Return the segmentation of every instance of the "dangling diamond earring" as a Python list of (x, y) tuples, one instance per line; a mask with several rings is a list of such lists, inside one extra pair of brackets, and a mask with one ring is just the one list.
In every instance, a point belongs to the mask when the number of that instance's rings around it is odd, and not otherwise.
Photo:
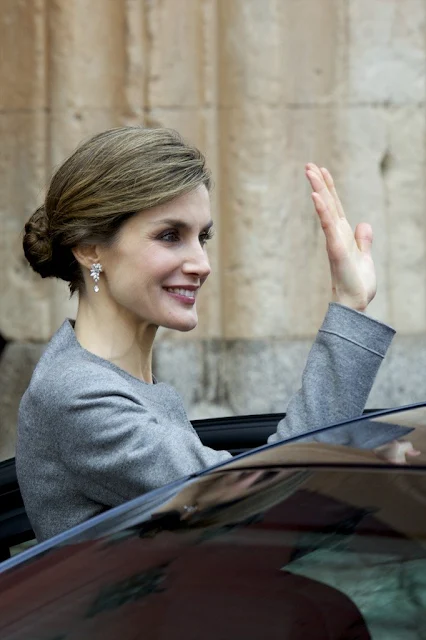
[(99, 287), (97, 283), (98, 283), (100, 278), (100, 274), (102, 271), (102, 265), (99, 263), (95, 263), (91, 265), (90, 275), (93, 279), (95, 283), (94, 287), (94, 291), (95, 293), (99, 292)]

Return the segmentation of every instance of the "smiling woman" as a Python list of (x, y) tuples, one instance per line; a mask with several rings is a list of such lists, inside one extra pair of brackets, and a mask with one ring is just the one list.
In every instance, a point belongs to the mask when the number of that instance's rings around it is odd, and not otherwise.
[[(145, 382), (152, 383), (151, 364), (151, 349), (157, 328), (161, 326), (187, 332), (197, 326), (196, 295), (211, 271), (205, 246), (212, 226), (208, 191), (202, 183), (190, 192), (176, 197), (170, 202), (138, 212), (124, 222), (117, 232), (113, 242), (81, 245), (73, 248), (73, 255), (82, 269), (85, 279), (85, 291), (91, 288), (88, 275), (91, 264), (98, 263), (102, 265), (102, 281), (96, 296), (80, 295), (78, 313), (74, 329), (80, 345), (101, 357), (108, 359)], [(98, 314), (100, 322), (93, 323), (93, 316)], [(126, 330), (116, 331), (117, 322)]]
[[(76, 320), (67, 320), (53, 337), (37, 366), (20, 406), (16, 460), (18, 476), (27, 512), (39, 541), (52, 536), (100, 512), (181, 477), (230, 458), (230, 453), (204, 447), (189, 422), (180, 395), (170, 386), (157, 382), (152, 375), (152, 349), (158, 326), (187, 332), (197, 325), (196, 298), (210, 271), (206, 245), (212, 233), (209, 196), (210, 176), (201, 153), (172, 130), (125, 127), (98, 134), (79, 147), (53, 176), (44, 204), (32, 215), (25, 228), (24, 251), (30, 265), (43, 277), (58, 277), (68, 282), (72, 293), (78, 292), (79, 303)], [(370, 252), (372, 237), (370, 225), (360, 224), (354, 235), (346, 219), (329, 173), (310, 164), (305, 171), (312, 187), (315, 207), (325, 234), (332, 276), (332, 302), (309, 356), (300, 390), (288, 405), (287, 417), (278, 424), (272, 441), (344, 419), (361, 414), (378, 369), (393, 336), (393, 329), (362, 314), (375, 293), (375, 272)]]

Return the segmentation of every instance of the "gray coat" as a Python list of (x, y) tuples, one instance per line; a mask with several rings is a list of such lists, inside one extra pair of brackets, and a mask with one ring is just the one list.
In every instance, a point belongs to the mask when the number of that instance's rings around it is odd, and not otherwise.
[[(164, 383), (147, 384), (109, 362), (83, 349), (77, 341), (71, 322), (67, 320), (52, 338), (40, 360), (20, 404), (16, 460), (18, 477), (25, 505), (39, 542), (88, 519), (106, 509), (124, 502), (181, 477), (231, 458), (229, 452), (212, 450), (202, 444), (188, 419), (181, 397), (174, 388)], [(362, 412), (380, 364), (394, 335), (392, 328), (341, 305), (331, 304), (309, 356), (303, 376), (302, 386), (288, 405), (287, 417), (279, 423), (270, 443), (357, 415)]]

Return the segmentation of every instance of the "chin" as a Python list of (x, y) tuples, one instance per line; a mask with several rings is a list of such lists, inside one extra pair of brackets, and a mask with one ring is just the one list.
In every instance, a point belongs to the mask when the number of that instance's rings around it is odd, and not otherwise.
[(198, 323), (199, 322), (195, 321), (191, 323), (182, 323), (178, 324), (178, 323), (174, 326), (169, 328), (172, 328), (178, 331), (183, 332), (188, 332), (196, 328), (196, 327)]
[(161, 325), (162, 326), (168, 329), (174, 330), (182, 332), (188, 332), (196, 328), (198, 321), (198, 317), (184, 320), (175, 319)]

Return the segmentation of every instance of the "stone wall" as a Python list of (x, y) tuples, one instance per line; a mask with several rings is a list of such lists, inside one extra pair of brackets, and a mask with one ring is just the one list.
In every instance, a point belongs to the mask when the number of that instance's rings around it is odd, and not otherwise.
[(322, 233), (313, 212), (303, 172), (304, 162), (314, 160), (332, 169), (351, 221), (369, 220), (374, 226), (379, 291), (370, 313), (396, 327), (399, 334), (372, 393), (371, 405), (384, 406), (425, 399), (426, 319), (425, 112), (426, 77), (425, 0), (111, 0), (0, 0), (0, 276), (0, 333), (6, 343), (0, 363), (0, 458), (12, 455), (17, 403), (45, 342), (75, 306), (64, 284), (41, 280), (26, 267), (21, 250), (21, 230), (26, 219), (39, 204), (51, 171), (85, 136), (115, 125), (137, 123), (174, 127), (203, 149), (215, 176), (214, 209), (217, 233), (210, 251), (214, 272), (200, 299), (200, 327), (190, 335), (176, 335), (164, 330), (156, 354), (156, 374), (181, 388), (192, 416), (284, 410), (289, 395), (297, 388), (308, 348), (326, 309), (329, 296), (329, 280)]

